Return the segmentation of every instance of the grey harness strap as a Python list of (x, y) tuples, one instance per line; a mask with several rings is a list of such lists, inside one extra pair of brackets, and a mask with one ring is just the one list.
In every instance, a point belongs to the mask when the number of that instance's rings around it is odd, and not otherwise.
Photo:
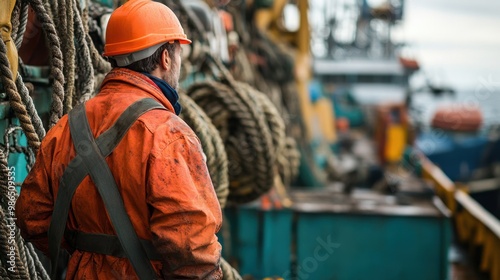
[(64, 234), (69, 211), (73, 196), (77, 188), (84, 178), (89, 175), (96, 186), (104, 203), (123, 250), (130, 261), (140, 279), (157, 279), (156, 274), (125, 210), (122, 198), (110, 169), (105, 159), (114, 149), (125, 135), (135, 121), (143, 114), (154, 109), (166, 109), (153, 99), (148, 98), (137, 101), (126, 109), (118, 119), (115, 124), (96, 139), (93, 138), (85, 111), (85, 106), (81, 104), (73, 109), (69, 114), (69, 122), (71, 135), (77, 154), (75, 158), (69, 163), (60, 180), (58, 195), (55, 204), (52, 218), (48, 233), (49, 239), (49, 250), (51, 259), (52, 277), (55, 277), (62, 238)]
[[(67, 230), (65, 233), (65, 240), (71, 247), (77, 250), (100, 254), (109, 255), (120, 258), (127, 258), (127, 256), (121, 245), (118, 237), (114, 235), (98, 234), (86, 233), (79, 231), (71, 231)], [(150, 240), (139, 239), (148, 256), (149, 260), (162, 261), (161, 256), (157, 252), (153, 244)]]

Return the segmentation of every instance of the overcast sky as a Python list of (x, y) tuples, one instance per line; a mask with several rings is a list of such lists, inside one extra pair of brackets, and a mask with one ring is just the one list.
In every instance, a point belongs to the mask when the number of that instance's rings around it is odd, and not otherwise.
[(500, 87), (500, 1), (496, 0), (407, 0), (405, 10), (405, 20), (400, 29), (396, 33), (398, 37), (412, 45), (411, 51), (421, 63), (424, 72), (434, 78), (460, 89), (472, 89), (485, 81)]
[[(420, 62), (422, 69), (421, 73), (424, 73), (437, 83), (442, 83), (453, 87), (460, 91), (473, 89), (486, 81), (500, 88), (500, 0), (406, 0), (403, 23), (395, 29), (393, 33), (395, 40), (409, 43), (408, 53), (412, 55)], [(310, 5), (321, 8), (311, 12), (311, 23), (321, 20), (324, 9), (324, 4), (331, 0), (310, 0)], [(373, 6), (385, 0), (367, 0)], [(336, 0), (341, 3), (355, 1), (357, 0)], [(413, 79), (418, 83), (422, 79)], [(332, 4), (331, 7), (342, 8)]]

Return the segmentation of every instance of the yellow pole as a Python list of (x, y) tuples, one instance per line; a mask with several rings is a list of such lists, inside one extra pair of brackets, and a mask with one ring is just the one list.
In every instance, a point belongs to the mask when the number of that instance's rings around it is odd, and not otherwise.
[(308, 16), (308, 0), (298, 0), (298, 6), (300, 18), (300, 24), (295, 43), (297, 47), (298, 51), (296, 55), (296, 59), (295, 74), (299, 96), (299, 100), (301, 108), (303, 120), (305, 124), (305, 133), (309, 141), (312, 140), (313, 135), (312, 128), (312, 119), (313, 109), (309, 95), (308, 84), (311, 77), (311, 65), (310, 40), (310, 34)]
[(0, 3), (0, 35), (2, 40), (5, 44), (7, 48), (7, 57), (10, 63), (10, 68), (13, 74), (13, 79), (17, 78), (18, 64), (18, 56), (16, 47), (12, 39), (11, 34), (12, 29), (11, 18), (12, 12), (15, 5), (16, 0), (2, 0)]

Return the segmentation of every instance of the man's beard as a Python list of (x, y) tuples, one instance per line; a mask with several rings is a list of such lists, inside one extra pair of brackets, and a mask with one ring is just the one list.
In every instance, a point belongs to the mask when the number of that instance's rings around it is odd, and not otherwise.
[(179, 81), (178, 80), (179, 75), (177, 74), (178, 72), (177, 67), (178, 69), (177, 65), (173, 64), (168, 74), (166, 74), (163, 78), (164, 81), (167, 82), (170, 86), (176, 90), (178, 90)]

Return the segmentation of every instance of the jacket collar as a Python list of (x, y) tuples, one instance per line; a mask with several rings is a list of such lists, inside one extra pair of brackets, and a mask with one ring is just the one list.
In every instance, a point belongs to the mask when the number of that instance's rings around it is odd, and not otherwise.
[(143, 74), (130, 70), (126, 68), (114, 68), (107, 74), (101, 86), (101, 91), (114, 83), (119, 83), (127, 86), (132, 89), (136, 89), (141, 91), (158, 101), (170, 111), (175, 113), (173, 106), (170, 102), (165, 96), (157, 85), (147, 77)]
[(164, 95), (169, 101), (173, 106), (176, 115), (179, 115), (182, 109), (181, 105), (179, 102), (179, 96), (176, 90), (170, 86), (167, 82), (153, 75), (146, 73), (141, 73), (143, 74), (149, 78), (156, 86), (158, 86)]

